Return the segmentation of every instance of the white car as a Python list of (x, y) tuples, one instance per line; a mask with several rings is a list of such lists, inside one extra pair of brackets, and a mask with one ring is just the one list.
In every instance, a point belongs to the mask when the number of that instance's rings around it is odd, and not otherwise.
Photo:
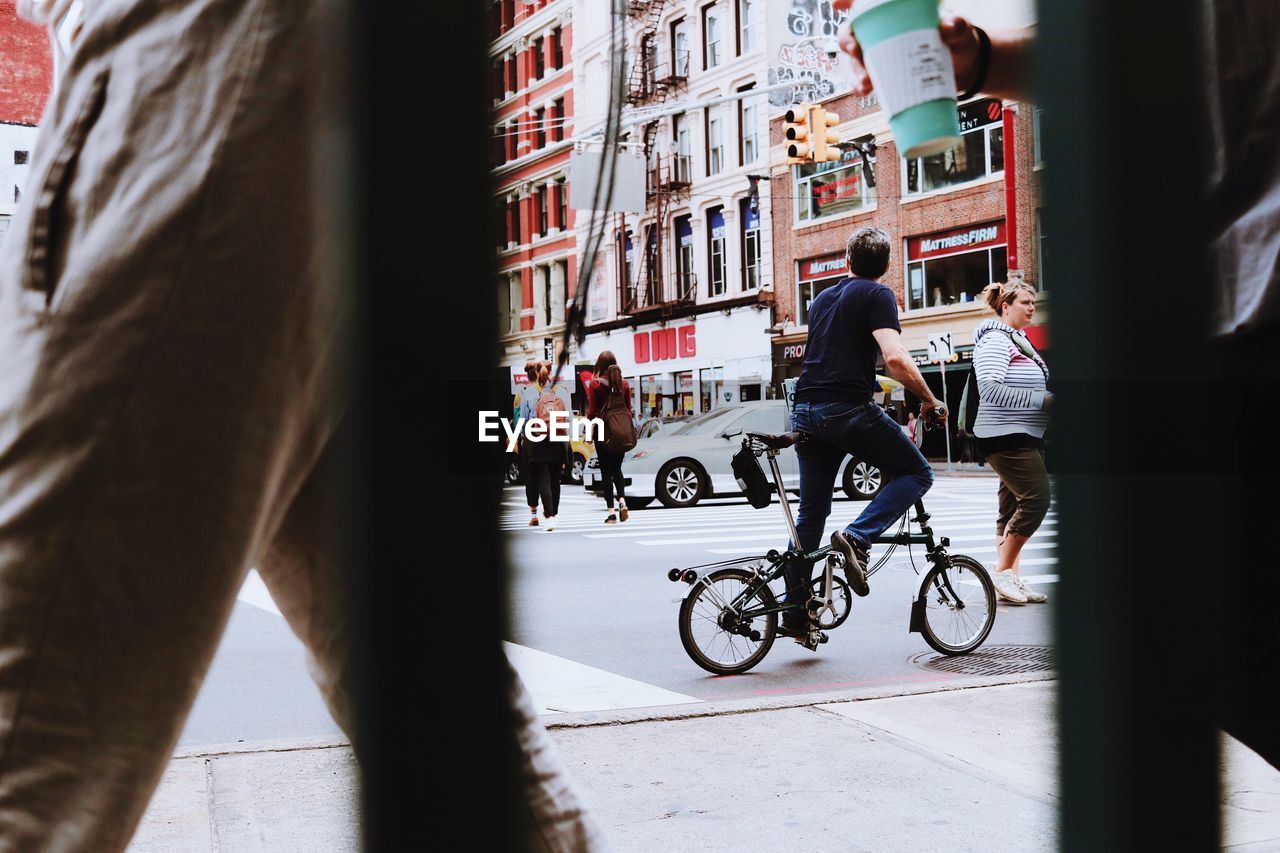
[[(774, 400), (727, 406), (677, 424), (664, 425), (662, 432), (640, 439), (635, 448), (626, 455), (622, 466), (628, 507), (639, 509), (649, 505), (655, 498), (667, 507), (689, 507), (708, 497), (742, 495), (732, 470), (731, 459), (737, 453), (745, 432), (780, 433), (790, 430), (784, 401)], [(849, 455), (842, 463), (836, 482), (851, 499), (868, 500), (878, 494), (883, 484), (880, 470)], [(778, 459), (785, 487), (791, 492), (799, 489), (798, 461), (793, 447), (780, 452)], [(602, 493), (598, 456), (593, 456), (584, 470), (583, 483), (588, 492)], [(766, 461), (762, 460), (767, 475), (771, 478)]]

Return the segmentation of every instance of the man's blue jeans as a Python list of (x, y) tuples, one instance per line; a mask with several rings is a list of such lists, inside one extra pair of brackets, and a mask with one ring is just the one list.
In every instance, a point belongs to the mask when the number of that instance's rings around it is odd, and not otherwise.
[[(841, 463), (848, 454), (879, 468), (886, 482), (881, 491), (845, 529), (850, 538), (868, 551), (871, 541), (899, 519), (931, 486), (934, 480), (932, 469), (919, 450), (903, 433), (900, 426), (875, 403), (801, 403), (794, 406), (794, 428), (807, 437), (796, 445), (800, 476), (800, 504), (796, 524), (800, 549), (810, 552), (820, 546), (822, 533), (831, 509), (835, 480)], [(808, 577), (792, 577), (788, 576), (788, 587), (795, 589), (797, 583), (807, 583)]]

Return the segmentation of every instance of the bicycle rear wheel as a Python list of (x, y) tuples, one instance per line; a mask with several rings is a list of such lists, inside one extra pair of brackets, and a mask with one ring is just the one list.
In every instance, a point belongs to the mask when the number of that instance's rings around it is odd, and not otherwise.
[(768, 587), (763, 585), (747, 600), (734, 607), (728, 606), (747, 590), (753, 578), (751, 573), (739, 568), (718, 569), (693, 586), (681, 605), (679, 613), (679, 632), (682, 643), (689, 657), (701, 667), (716, 674), (735, 674), (745, 672), (763, 660), (775, 640), (777, 627), (777, 612), (743, 619), (741, 614), (745, 610), (777, 607), (776, 599)]
[(964, 555), (949, 555), (947, 565), (930, 569), (924, 576), (919, 595), (925, 602), (921, 632), (927, 644), (936, 651), (951, 656), (967, 654), (980, 646), (988, 636), (995, 620), (996, 610), (996, 595), (990, 576), (979, 561)]

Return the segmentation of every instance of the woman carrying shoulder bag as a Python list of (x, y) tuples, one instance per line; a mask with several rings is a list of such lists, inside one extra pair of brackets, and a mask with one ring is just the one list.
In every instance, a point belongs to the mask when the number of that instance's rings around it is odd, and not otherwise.
[[(621, 467), (624, 455), (636, 442), (636, 436), (630, 390), (611, 351), (601, 351), (595, 365), (592, 381), (587, 385), (588, 419), (600, 417), (605, 421), (605, 436), (594, 444), (599, 458), (608, 513), (605, 523), (610, 524), (627, 521), (629, 515), (624, 496), (624, 480)], [(617, 511), (614, 507), (615, 490), (617, 497)]]
[(1045, 519), (1050, 503), (1050, 486), (1044, 460), (1044, 436), (1054, 398), (1047, 388), (1048, 367), (1023, 332), (1035, 316), (1036, 292), (1028, 285), (1020, 281), (987, 286), (982, 296), (998, 317), (984, 321), (975, 330), (974, 368), (980, 403), (972, 432), (988, 464), (999, 476), (997, 528), (997, 567), (992, 580), (1001, 599), (1015, 604), (1042, 603), (1048, 598), (1022, 581), (1019, 571), (1020, 552)]

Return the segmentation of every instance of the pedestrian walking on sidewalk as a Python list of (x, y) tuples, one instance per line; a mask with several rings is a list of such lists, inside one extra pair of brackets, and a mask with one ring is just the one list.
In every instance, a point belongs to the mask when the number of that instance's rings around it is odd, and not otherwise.
[[(306, 648), (317, 686), (368, 771), (370, 802), (404, 803), (390, 783), (423, 778), (411, 761), (387, 762), (389, 734), (368, 722), (407, 717), (375, 711), (392, 665), (359, 647), (347, 578), (352, 524), (335, 492), (347, 478), (351, 444), (347, 377), (356, 288), (343, 282), (340, 227), (324, 211), (356, 203), (353, 174), (321, 153), (345, 148), (349, 112), (334, 112), (324, 82), (336, 41), (328, 4), (312, 0), (21, 0), (24, 15), (59, 32), (62, 72), (33, 147), (28, 194), (0, 248), (0, 676), (0, 850), (123, 852), (161, 780), (251, 566), (256, 567), (281, 613)], [(507, 706), (493, 718), (492, 741), (513, 778), (495, 780), (494, 821), (517, 817), (516, 849), (600, 850), (599, 835), (515, 675), (506, 669)], [(395, 667), (411, 685), (423, 677), (411, 666)], [(501, 654), (481, 631), (487, 654)]]
[(1048, 389), (1048, 367), (1023, 332), (1034, 318), (1037, 297), (1033, 288), (1020, 281), (988, 285), (982, 296), (998, 317), (984, 321), (975, 330), (974, 368), (980, 403), (973, 429), (981, 453), (1000, 478), (997, 521), (997, 564), (993, 580), (1000, 598), (1013, 604), (1043, 603), (1048, 597), (1026, 584), (1020, 576), (1019, 555), (1041, 524), (1050, 506), (1050, 486), (1044, 459), (1044, 438), (1054, 397)]
[[(550, 533), (556, 527), (563, 471), (570, 458), (570, 446), (568, 440), (558, 440), (548, 433), (542, 440), (525, 439), (523, 443), (529, 464), (529, 478), (534, 484), (542, 503), (544, 528)], [(550, 362), (538, 362), (536, 377), (537, 395), (527, 395), (522, 403), (521, 416), (530, 421), (536, 419), (549, 423), (552, 411), (571, 412), (571, 400), (566, 388), (552, 383)]]
[[(586, 388), (588, 403), (587, 419), (599, 417), (604, 421), (604, 436), (596, 441), (596, 451), (599, 458), (608, 513), (605, 523), (610, 524), (627, 521), (629, 514), (625, 499), (625, 488), (622, 464), (625, 453), (635, 445), (636, 439), (630, 389), (611, 351), (605, 350), (600, 353), (593, 372), (593, 378)], [(614, 506), (615, 492), (617, 501), (616, 512)]]
[[(536, 401), (541, 391), (541, 386), (538, 381), (538, 374), (542, 361), (532, 360), (525, 364), (525, 372), (529, 382), (517, 393), (515, 409), (513, 415), (516, 419), (532, 417), (530, 413), (536, 411)], [(527, 453), (529, 442), (521, 439), (517, 451), (524, 481), (526, 500), (531, 512), (528, 526), (538, 526), (539, 488), (531, 469)]]

